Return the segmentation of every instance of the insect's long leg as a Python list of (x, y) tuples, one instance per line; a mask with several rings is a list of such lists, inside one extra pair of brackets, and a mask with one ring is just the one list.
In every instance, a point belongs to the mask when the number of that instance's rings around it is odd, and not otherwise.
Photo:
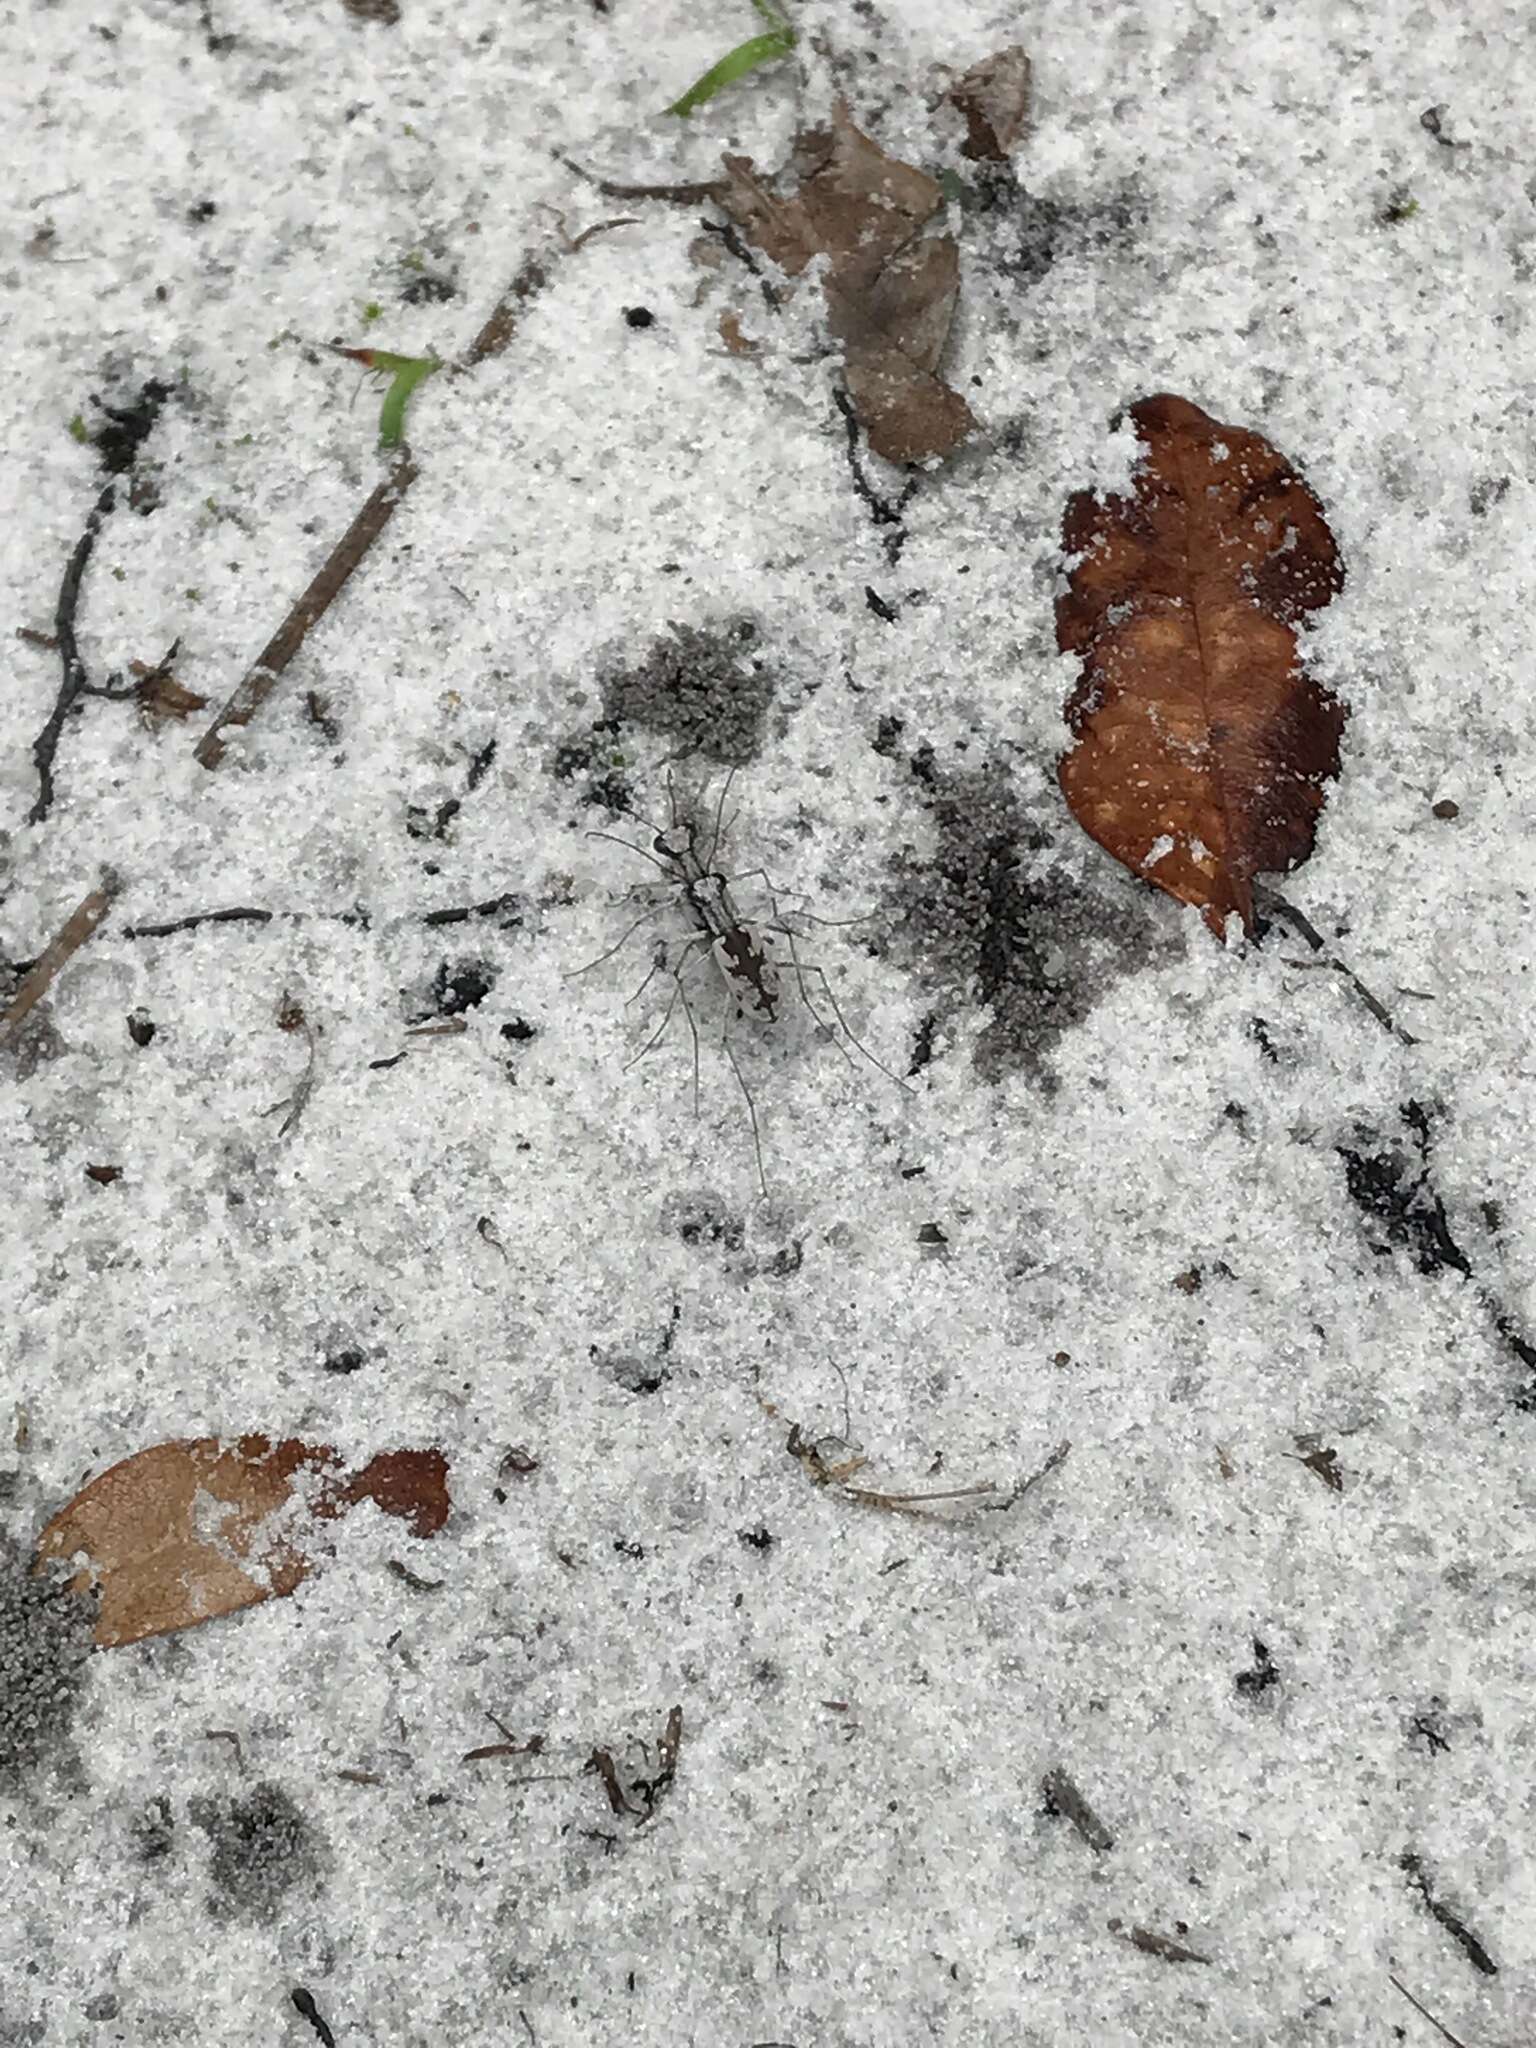
[(624, 1006), (626, 1010), (638, 1002), (657, 975), (667, 963), (667, 955), (665, 944), (657, 948), (650, 969), (640, 985), (625, 1001)]
[(669, 881), (676, 882), (678, 878), (674, 865), (666, 861), (648, 849), (636, 845), (613, 834), (598, 830), (590, 830), (586, 836), (598, 838), (620, 846), (657, 866)]
[(661, 1022), (656, 1031), (633, 1057), (626, 1062), (622, 1070), (627, 1073), (644, 1058), (660, 1041), (666, 1032), (681, 991), (681, 979), (676, 982), (673, 993)]
[[(807, 1009), (822, 1029), (826, 1028), (805, 990), (805, 976), (809, 974), (819, 980), (826, 999), (844, 1036), (870, 1064), (884, 1074), (906, 1093), (914, 1093), (910, 1086), (877, 1058), (852, 1030), (825, 969), (815, 962), (802, 962), (795, 944), (795, 934), (781, 924), (769, 928), (779, 931), (786, 938), (799, 993)], [(841, 1048), (847, 1057), (846, 1047)]]
[[(754, 880), (762, 880), (776, 917), (783, 917), (777, 906), (777, 895), (788, 893), (775, 883), (765, 868), (759, 867), (721, 878), (727, 886)], [(873, 911), (844, 919), (828, 919), (798, 908), (786, 913), (827, 928), (841, 928), (867, 922), (877, 914)]]
[[(691, 1033), (693, 1049), (693, 1101), (695, 1119), (701, 1114), (700, 1039), (696, 1021), (686, 995), (680, 967), (676, 972), (677, 992), (682, 1000), (685, 1016)], [(691, 945), (698, 946), (702, 941), (693, 941)]]
[(566, 981), (574, 980), (601, 965), (621, 951), (638, 929), (656, 915), (665, 905), (655, 904), (632, 922), (617, 943), (593, 959), (562, 977)]
[(721, 1039), (722, 1048), (730, 1062), (748, 1110), (753, 1139), (755, 1160), (762, 1194), (766, 1200), (769, 1194), (763, 1159), (760, 1128), (754, 1101), (729, 1038), (729, 1018)]
[(658, 946), (651, 968), (642, 982), (625, 1001), (624, 1007), (628, 1009), (638, 1002), (658, 973), (669, 968), (676, 980), (681, 971), (681, 963), (689, 953), (703, 946), (707, 942), (701, 937), (686, 941), (675, 965), (670, 962), (665, 944)]

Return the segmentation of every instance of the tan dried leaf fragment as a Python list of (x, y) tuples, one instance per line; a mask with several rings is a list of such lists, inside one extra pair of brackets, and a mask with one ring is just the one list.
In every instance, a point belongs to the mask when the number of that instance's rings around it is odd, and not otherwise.
[[(249, 1434), (229, 1444), (217, 1438), (169, 1441), (124, 1459), (96, 1478), (47, 1524), (38, 1540), (36, 1570), (84, 1552), (88, 1562), (68, 1589), (101, 1595), (94, 1639), (99, 1647), (116, 1647), (188, 1627), (294, 1591), (313, 1567), (319, 1523), (335, 1519), (366, 1498), (385, 1512), (410, 1522), (416, 1535), (427, 1538), (441, 1528), (449, 1512), (446, 1459), (436, 1449), (385, 1452), (349, 1475), (331, 1448)], [(301, 1500), (295, 1483), (303, 1476), (315, 1482)]]
[(843, 346), (849, 396), (875, 453), (896, 463), (915, 463), (950, 455), (976, 424), (966, 401), (937, 375), (953, 317), (959, 282), (958, 252), (952, 236), (919, 233), (943, 203), (942, 189), (927, 174), (889, 156), (855, 126), (844, 103), (837, 104), (830, 128), (806, 131), (797, 140), (791, 165), (798, 187), (780, 198), (747, 157), (727, 155), (719, 202), (743, 233), (786, 274), (797, 278), (818, 255), (827, 258), (824, 291), (832, 330)]
[(1299, 665), (1296, 625), (1338, 593), (1345, 572), (1319, 502), (1289, 462), (1259, 434), (1220, 423), (1183, 398), (1161, 394), (1132, 406), (1129, 416), (1145, 449), (1129, 496), (1077, 493), (1066, 506), (1062, 545), (1075, 562), (1056, 608), (1058, 645), (1083, 657), (1082, 674), (1065, 710), (1075, 741), (1058, 768), (1065, 799), (1082, 826), (1121, 862), (1180, 902), (1198, 907), (1218, 938), (1232, 912), (1254, 930), (1253, 877), (1295, 866), (1310, 854), (1327, 781), (1337, 776), (1345, 708)]

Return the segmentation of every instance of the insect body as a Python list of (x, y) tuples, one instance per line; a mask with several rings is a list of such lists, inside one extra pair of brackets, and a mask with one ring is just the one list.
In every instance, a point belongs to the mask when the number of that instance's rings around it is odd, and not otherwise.
[[(731, 1040), (731, 1022), (744, 1018), (779, 1022), (785, 986), (764, 934), (771, 931), (784, 941), (793, 989), (822, 1039), (834, 1039), (846, 1056), (849, 1043), (883, 1072), (890, 1073), (852, 1034), (824, 969), (799, 955), (794, 930), (780, 916), (773, 886), (764, 869), (728, 876), (717, 867), (730, 780), (727, 776), (708, 829), (681, 811), (670, 783), (671, 823), (664, 828), (652, 827), (649, 847), (600, 831), (591, 835), (626, 847), (658, 868), (671, 895), (650, 901), (613, 947), (575, 972), (582, 975), (613, 956), (671, 900), (685, 915), (692, 932), (683, 942), (658, 941), (649, 973), (627, 1002), (635, 1005), (658, 975), (667, 974), (674, 986), (660, 1024), (627, 1065), (637, 1065), (663, 1038), (680, 1007), (692, 1037), (695, 1112), (699, 1108), (701, 1039), (690, 993), (693, 968), (706, 954), (713, 960), (729, 1000), (718, 1044), (730, 1064), (748, 1110), (760, 1187), (768, 1194), (756, 1105)], [(761, 882), (772, 910), (772, 922), (757, 923), (744, 916), (733, 894), (733, 885), (750, 880)], [(827, 1023), (811, 994), (813, 984), (838, 1022), (840, 1038)], [(632, 893), (655, 898), (657, 884)]]
[[(741, 916), (732, 897), (728, 877), (712, 870), (698, 850), (696, 825), (687, 819), (654, 836), (652, 854), (672, 869), (686, 907), (708, 947), (739, 1009), (749, 1010), (773, 1022), (781, 996), (777, 977), (763, 942)], [(718, 820), (708, 859), (713, 861), (718, 837)]]

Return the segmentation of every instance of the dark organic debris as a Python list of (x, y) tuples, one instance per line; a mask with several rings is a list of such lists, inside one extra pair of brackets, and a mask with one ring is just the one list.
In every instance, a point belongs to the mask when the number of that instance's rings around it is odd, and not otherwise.
[[(1190, 1948), (1181, 1941), (1137, 1924), (1129, 1930), (1127, 1938), (1138, 1950), (1169, 1962), (1210, 1964), (1211, 1958)], [(1112, 1931), (1120, 1932), (1120, 1923), (1111, 1920), (1110, 1925)]]
[(1439, 1899), (1432, 1887), (1421, 1857), (1413, 1851), (1406, 1851), (1399, 1857), (1399, 1867), (1409, 1879), (1432, 1918), (1452, 1936), (1475, 1970), (1489, 1977), (1498, 1974), (1498, 1968), (1482, 1943), (1461, 1918)]
[(440, 962), (433, 984), (432, 997), (437, 1014), (446, 1018), (458, 1017), (479, 1006), (494, 988), (497, 977), (495, 967), (484, 961), (469, 960), (455, 963)]
[(1006, 163), (1029, 126), (1032, 92), (1032, 68), (1025, 47), (1015, 43), (974, 64), (950, 89), (948, 97), (967, 121), (967, 133), (961, 153), (972, 160)]
[(1340, 1495), (1344, 1492), (1343, 1476), (1339, 1468), (1337, 1450), (1332, 1447), (1315, 1447), (1296, 1454), (1288, 1454), (1313, 1473), (1330, 1490)]
[(1068, 1820), (1086, 1844), (1097, 1851), (1106, 1852), (1113, 1847), (1114, 1838), (1067, 1772), (1062, 1767), (1052, 1767), (1040, 1780), (1048, 1811)]
[(1470, 1278), (1470, 1263), (1451, 1233), (1444, 1204), (1431, 1179), (1432, 1115), (1424, 1105), (1411, 1100), (1401, 1108), (1402, 1134), (1396, 1135), (1356, 1124), (1352, 1144), (1335, 1148), (1344, 1163), (1348, 1192), (1375, 1235), (1374, 1251), (1385, 1256), (1394, 1245), (1408, 1251), (1420, 1273), (1428, 1275), (1448, 1268)]
[(86, 1662), (91, 1654), (96, 1602), (67, 1590), (53, 1576), (32, 1576), (20, 1548), (0, 1533), (0, 1793), (10, 1796), (52, 1764), (73, 1772), (75, 1758), (69, 1734), (83, 1695)]
[(943, 188), (924, 172), (891, 157), (855, 126), (845, 104), (837, 104), (829, 128), (804, 131), (796, 140), (793, 165), (796, 189), (781, 197), (747, 157), (727, 155), (719, 203), (747, 239), (790, 277), (799, 277), (815, 259), (823, 259), (822, 283), (832, 332), (843, 348), (847, 389), (873, 452), (895, 463), (920, 463), (952, 453), (976, 424), (967, 404), (938, 374), (958, 296), (959, 256), (953, 236), (921, 232), (943, 203)]
[[(319, 2012), (312, 1994), (302, 1986), (292, 1988), (290, 1999), (295, 2010), (308, 2021), (318, 2037), (322, 2048), (336, 2048), (335, 2035)], [(380, 0), (347, 0), (350, 11), (361, 12), (363, 8), (377, 6)], [(384, 0), (384, 4), (394, 8), (394, 0)]]
[(654, 1776), (647, 1778), (631, 1772), (622, 1774), (611, 1751), (600, 1747), (592, 1749), (585, 1767), (599, 1777), (612, 1812), (631, 1816), (639, 1826), (651, 1819), (675, 1780), (684, 1728), (683, 1707), (673, 1705), (657, 1745), (657, 1760)]
[(311, 1824), (280, 1785), (262, 1780), (241, 1798), (193, 1796), (188, 1805), (189, 1819), (209, 1837), (213, 1851), (209, 1875), (213, 1889), (208, 1901), (209, 1914), (217, 1920), (269, 1921), (277, 1913), (286, 1894), (319, 1874), (319, 1841)]
[(88, 674), (78, 648), (76, 621), (83, 580), (100, 528), (115, 506), (116, 486), (109, 482), (100, 492), (65, 569), (55, 613), (55, 638), (61, 661), (62, 677), (52, 710), (31, 748), (39, 784), (38, 794), (28, 814), (28, 823), (37, 824), (49, 815), (55, 795), (53, 769), (65, 722), (89, 686)]
[(999, 764), (956, 774), (933, 765), (922, 781), (936, 840), (931, 857), (906, 862), (887, 889), (887, 906), (898, 922), (899, 940), (915, 971), (944, 1007), (926, 1020), (913, 1063), (921, 1066), (946, 1015), (977, 1001), (991, 1008), (991, 1017), (975, 1048), (976, 1071), (989, 1082), (1017, 1072), (1050, 1088), (1048, 1056), (1064, 1035), (1080, 1024), (1119, 979), (1150, 960), (1157, 942), (1147, 895), (1080, 883), (1066, 865), (1031, 857), (1051, 853), (1051, 835), (1024, 807), (1008, 769)]
[(758, 652), (759, 630), (753, 619), (737, 616), (698, 626), (675, 622), (633, 663), (612, 656), (599, 674), (605, 724), (637, 724), (672, 737), (680, 753), (698, 752), (716, 761), (735, 764), (753, 759), (761, 749), (765, 719), (775, 694), (777, 678)]
[(1238, 1673), (1234, 1680), (1234, 1687), (1240, 1695), (1253, 1700), (1259, 1699), (1271, 1688), (1279, 1684), (1280, 1674), (1265, 1643), (1255, 1637), (1252, 1642), (1255, 1663), (1252, 1668)]

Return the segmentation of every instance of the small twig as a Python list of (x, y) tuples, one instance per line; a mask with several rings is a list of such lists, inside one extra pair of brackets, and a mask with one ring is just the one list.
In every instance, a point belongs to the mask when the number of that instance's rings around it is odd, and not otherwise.
[(567, 250), (574, 254), (596, 237), (623, 227), (641, 224), (638, 217), (625, 216), (594, 223), (573, 237), (565, 237)]
[(656, 184), (635, 184), (604, 178), (556, 150), (555, 159), (606, 197), (624, 200), (657, 200), (673, 204), (696, 205), (718, 197), (727, 187), (724, 179)]
[(116, 892), (116, 879), (110, 874), (103, 879), (103, 885), (85, 897), (23, 979), (0, 1019), (0, 1051), (15, 1043), (26, 1018), (76, 951), (91, 937), (105, 917)]
[(525, 258), (516, 275), (459, 361), (450, 368), (449, 375), (457, 375), (504, 351), (515, 335), (524, 309), (548, 283), (550, 272), (542, 255), (531, 254)]
[(1041, 1779), (1041, 1788), (1050, 1809), (1069, 1821), (1081, 1838), (1096, 1851), (1105, 1852), (1113, 1847), (1115, 1839), (1065, 1770), (1054, 1766)]
[(412, 1571), (400, 1560), (392, 1558), (387, 1561), (386, 1567), (392, 1574), (414, 1590), (421, 1592), (433, 1592), (440, 1589), (446, 1584), (445, 1580), (429, 1580), (421, 1577)]
[(1454, 2048), (1468, 2048), (1464, 2043), (1438, 2020), (1396, 1977), (1389, 1974), (1389, 1981), (1394, 1987), (1437, 2031)]
[(601, 1748), (594, 1748), (587, 1759), (586, 1769), (598, 1775), (612, 1811), (617, 1815), (643, 1816), (641, 1810), (629, 1805), (611, 1752)]
[(1140, 1925), (1134, 1925), (1129, 1932), (1129, 1942), (1139, 1950), (1169, 1962), (1210, 1964), (1211, 1958), (1188, 1947), (1181, 1942)]
[(1062, 1465), (1071, 1453), (1072, 1446), (1070, 1440), (1063, 1440), (1053, 1450), (1039, 1468), (1015, 1486), (1006, 1499), (1000, 1502), (982, 1504), (986, 1511), (1004, 1512), (1014, 1507), (1048, 1476)]
[(422, 920), (428, 927), (444, 927), (467, 922), (472, 919), (493, 916), (516, 907), (520, 898), (513, 892), (507, 892), (494, 898), (468, 906), (446, 908), (426, 913)]
[(1317, 953), (1323, 957), (1318, 964), (1331, 968), (1350, 982), (1367, 1009), (1380, 1024), (1406, 1046), (1416, 1046), (1421, 1042), (1400, 1025), (1353, 971), (1329, 950), (1327, 943), (1305, 915), (1271, 889), (1261, 884), (1254, 884), (1254, 900), (1260, 910), (1285, 922)]
[(845, 389), (839, 386), (834, 389), (834, 402), (845, 423), (847, 460), (856, 492), (868, 508), (875, 525), (892, 527), (883, 544), (887, 557), (893, 568), (899, 559), (907, 538), (904, 512), (917, 488), (917, 477), (910, 478), (894, 504), (881, 497), (875, 490), (863, 468), (859, 444), (859, 421), (850, 397)]
[(126, 926), (121, 934), (125, 939), (160, 938), (195, 929), (205, 924), (215, 924), (245, 922), (268, 923), (278, 914), (266, 910), (246, 907), (232, 907), (193, 915), (167, 923)]
[(324, 615), (394, 515), (419, 472), (408, 451), (402, 448), (384, 479), (374, 489), (326, 561), (196, 745), (195, 758), (210, 771), (220, 764), (226, 749), (225, 730), (246, 725), (267, 698), (317, 622)]
[(62, 678), (53, 708), (31, 750), (39, 781), (39, 793), (28, 814), (28, 823), (37, 824), (47, 817), (55, 796), (53, 767), (64, 724), (75, 703), (88, 686), (88, 675), (78, 649), (76, 622), (82, 583), (100, 528), (115, 506), (116, 480), (103, 486), (71, 555), (62, 580), (55, 615), (55, 639), (62, 665)]
[(271, 1107), (265, 1114), (274, 1115), (283, 1110), (288, 1111), (278, 1135), (281, 1140), (293, 1130), (306, 1108), (314, 1086), (317, 1062), (317, 1035), (302, 1008), (292, 1002), (285, 993), (279, 1013), (279, 1027), (285, 1030), (300, 1029), (304, 1032), (307, 1044), (307, 1056), (304, 1070), (292, 1094)]
[(1451, 1935), (1474, 1968), (1482, 1974), (1490, 1976), (1498, 1974), (1498, 1968), (1484, 1946), (1459, 1917), (1433, 1893), (1421, 1859), (1414, 1851), (1406, 1851), (1399, 1857), (1399, 1867), (1414, 1885), (1431, 1917)]

